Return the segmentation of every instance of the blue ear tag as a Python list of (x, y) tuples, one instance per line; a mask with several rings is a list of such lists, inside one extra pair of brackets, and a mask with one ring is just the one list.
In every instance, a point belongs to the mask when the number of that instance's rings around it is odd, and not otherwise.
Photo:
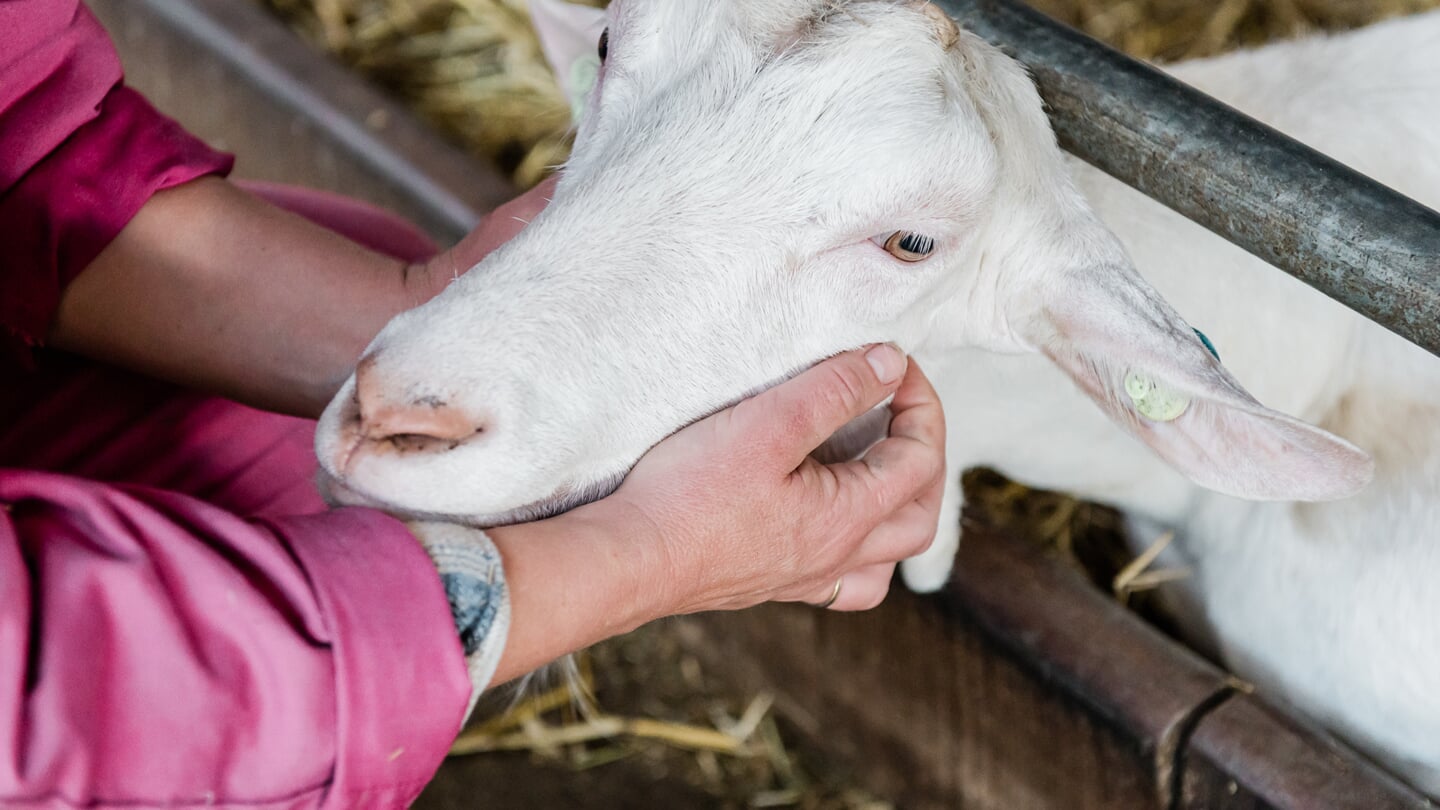
[[(1125, 389), (1138, 413), (1153, 421), (1162, 422), (1173, 421), (1185, 413), (1191, 401), (1188, 395), (1172, 390), (1141, 373), (1132, 371), (1125, 378)], [(1191, 328), (1211, 355), (1218, 361), (1218, 353), (1209, 339), (1200, 330)]]
[(1218, 362), (1220, 360), (1218, 352), (1212, 343), (1205, 334), (1198, 329), (1192, 328), (1192, 330), (1206, 348)]

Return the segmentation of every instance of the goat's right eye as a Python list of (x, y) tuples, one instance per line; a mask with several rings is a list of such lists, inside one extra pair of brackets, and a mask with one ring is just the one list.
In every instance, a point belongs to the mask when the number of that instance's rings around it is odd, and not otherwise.
[(882, 247), (897, 259), (908, 262), (919, 262), (929, 257), (935, 251), (936, 243), (932, 237), (909, 231), (896, 231), (884, 240)]
[(602, 31), (599, 39), (597, 48), (598, 56), (602, 64), (606, 61), (608, 54), (608, 39), (609, 41), (608, 27)]

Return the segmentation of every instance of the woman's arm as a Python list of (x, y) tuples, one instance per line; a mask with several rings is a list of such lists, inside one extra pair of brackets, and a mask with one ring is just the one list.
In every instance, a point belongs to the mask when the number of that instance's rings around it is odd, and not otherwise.
[(372, 510), (354, 509), (246, 521), (193, 497), (154, 488), (107, 484), (36, 471), (0, 469), (0, 729), (0, 807), (58, 808), (216, 807), (305, 809), (408, 806), (435, 771), (460, 725), (470, 687), (435, 569), (402, 523)]
[(545, 184), (495, 212), (461, 244), (423, 264), (411, 264), (376, 253), (305, 219), (275, 207), (222, 179), (208, 176), (156, 194), (64, 292), (48, 339), (51, 345), (275, 411), (317, 417), (371, 339), (392, 316), (431, 297), (512, 234), (542, 205), (552, 185)]
[[(232, 160), (194, 138), (122, 83), (121, 64), (103, 29), (79, 0), (9, 0), (0, 4), (0, 312), (0, 352), (47, 343), (167, 378), (234, 396), (249, 403), (316, 415), (357, 354), (390, 315), (433, 295), (439, 276), (408, 273), (406, 267), (270, 206), (213, 176), (228, 173)], [(463, 254), (446, 263), (451, 272), (468, 268)]]
[(48, 340), (53, 346), (236, 399), (255, 406), (297, 414), (317, 415), (375, 333), (397, 312), (430, 297), (404, 263), (373, 252), (304, 219), (274, 207), (219, 178), (207, 177), (156, 194), (64, 293)]

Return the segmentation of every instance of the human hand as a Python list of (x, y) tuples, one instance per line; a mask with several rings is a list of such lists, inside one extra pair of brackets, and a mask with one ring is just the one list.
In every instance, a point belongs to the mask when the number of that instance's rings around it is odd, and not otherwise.
[(475, 228), (454, 246), (421, 265), (410, 269), (406, 284), (419, 284), (418, 293), (425, 300), (438, 294), (451, 282), (483, 260), (487, 255), (515, 236), (549, 204), (560, 176), (556, 174), (486, 215)]
[[(934, 539), (944, 479), (945, 424), (939, 398), (921, 370), (891, 346), (881, 345), (831, 358), (787, 382), (692, 425), (656, 446), (638, 463), (615, 494), (586, 508), (615, 512), (660, 551), (663, 571), (654, 587), (661, 600), (658, 615), (741, 608), (772, 600), (826, 603), (844, 577), (833, 610), (866, 610), (879, 604), (887, 593), (896, 562), (924, 551)], [(894, 393), (888, 436), (857, 460), (825, 465), (808, 455), (841, 427)]]
[[(774, 599), (824, 604), (844, 576), (835, 610), (859, 610), (876, 606), (887, 594), (895, 563), (925, 550), (935, 535), (944, 476), (944, 421), (937, 395), (920, 369), (888, 345), (840, 354), (769, 390), (685, 428), (652, 448), (611, 496), (545, 520), (490, 529), (462, 542), (480, 546), (492, 542), (502, 558), (511, 625), (491, 683), (508, 681), (561, 656), (664, 616), (718, 609), (738, 609)], [(888, 435), (857, 461), (823, 465), (808, 455), (841, 427), (893, 395)], [(867, 354), (882, 368), (878, 374), (867, 361)]]

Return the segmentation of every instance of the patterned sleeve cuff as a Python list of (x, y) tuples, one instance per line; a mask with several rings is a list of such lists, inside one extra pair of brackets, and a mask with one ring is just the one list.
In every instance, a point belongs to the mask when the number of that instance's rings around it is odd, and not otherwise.
[(416, 522), (408, 524), (436, 566), (439, 573), (464, 651), (472, 692), (466, 715), (467, 720), (480, 694), (493, 679), (506, 643), (510, 622), (510, 606), (500, 553), (484, 531), (454, 524), (434, 522)]

